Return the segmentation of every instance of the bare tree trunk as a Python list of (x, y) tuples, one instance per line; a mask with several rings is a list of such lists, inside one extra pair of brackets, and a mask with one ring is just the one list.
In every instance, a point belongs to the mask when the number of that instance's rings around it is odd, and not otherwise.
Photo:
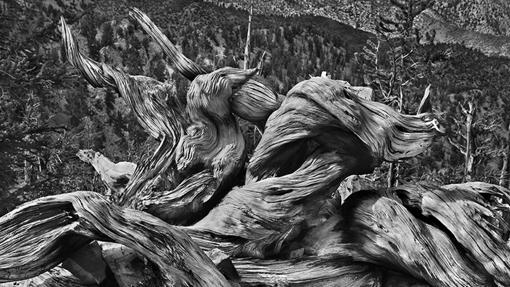
[(499, 183), (497, 183), (501, 186), (506, 186), (508, 183), (508, 164), (510, 153), (510, 149), (508, 144), (507, 142), (503, 156), (503, 162), (500, 174)]
[(510, 125), (506, 123), (505, 127), (506, 131), (506, 140), (505, 147), (503, 153), (503, 162), (500, 174), (499, 183), (500, 186), (507, 186), (509, 182), (508, 179), (508, 174), (509, 176), (508, 170), (508, 166), (510, 155)]
[(250, 51), (251, 33), (252, 15), (253, 11), (253, 7), (250, 7), (248, 22), (247, 32), (246, 41), (244, 52), (244, 58), (243, 67), (245, 70), (249, 68), (250, 56)]
[(30, 185), (31, 181), (31, 165), (28, 160), (26, 160), (25, 158), (23, 167), (24, 181), (24, 185)]
[(469, 182), (472, 180), (473, 172), (474, 157), (473, 150), (474, 146), (473, 135), (473, 119), (475, 114), (474, 105), (472, 99), (468, 103), (468, 109), (463, 110), (466, 116), (466, 140), (465, 155), (464, 153), (465, 159), (465, 180)]
[[(387, 186), (389, 187), (393, 187), (398, 185), (400, 164), (399, 163), (391, 162), (389, 166), (389, 168), (387, 178)], [(402, 112), (403, 106), (403, 95), (402, 88), (400, 85), (399, 90), (399, 95), (398, 108), (398, 112)]]

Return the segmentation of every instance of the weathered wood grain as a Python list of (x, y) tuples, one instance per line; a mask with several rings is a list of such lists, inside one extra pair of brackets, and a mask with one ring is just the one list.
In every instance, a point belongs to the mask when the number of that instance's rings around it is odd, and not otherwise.
[(509, 214), (510, 193), (507, 189), (493, 185), (482, 183), (469, 183), (465, 184), (450, 185), (442, 187), (408, 186), (399, 187), (396, 191), (410, 208), (434, 223), (439, 228), (451, 234), (452, 239), (474, 260), (479, 267), (484, 269), (493, 277), (495, 281), (503, 285), (510, 285), (510, 248), (508, 244), (508, 237), (510, 229), (509, 223), (505, 218)]
[(133, 197), (138, 192), (145, 192), (153, 188), (158, 179), (156, 175), (165, 174), (172, 162), (173, 153), (188, 119), (183, 115), (187, 98), (183, 95), (177, 95), (173, 86), (158, 81), (149, 77), (128, 75), (121, 71), (105, 64), (101, 64), (80, 53), (77, 43), (64, 19), (61, 17), (61, 27), (63, 44), (66, 58), (84, 77), (89, 83), (96, 87), (109, 87), (117, 90), (124, 99), (145, 131), (155, 138), (160, 140), (161, 144), (154, 154), (147, 161), (139, 163), (130, 181), (121, 194), (115, 195), (119, 202), (124, 203), (127, 198)]
[[(264, 134), (251, 159), (248, 168), (248, 180), (257, 180), (286, 172), (279, 169), (288, 168), (288, 164), (282, 165), (283, 162), (291, 162), (296, 152), (300, 152), (304, 144), (311, 139), (317, 140), (324, 146), (331, 149), (335, 149), (334, 142), (328, 138), (333, 134), (343, 132), (347, 139), (336, 142), (336, 146), (349, 152), (356, 152), (363, 164), (359, 170), (352, 172), (361, 173), (370, 172), (384, 160), (393, 161), (414, 156), (422, 152), (429, 146), (436, 135), (443, 132), (436, 118), (430, 113), (415, 115), (404, 115), (383, 104), (367, 100), (357, 96), (344, 81), (339, 81), (321, 77), (316, 77), (299, 83), (289, 91), (280, 108), (269, 117)], [(361, 152), (364, 147), (367, 151)]]
[(157, 273), (160, 277), (162, 286), (231, 286), (211, 261), (191, 239), (186, 233), (171, 226), (161, 220), (146, 213), (113, 205), (100, 195), (92, 192), (75, 192), (42, 198), (23, 205), (4, 216), (0, 220), (0, 251), (0, 282), (19, 280), (29, 278), (49, 270), (65, 259), (69, 253), (95, 239), (117, 242), (133, 249), (147, 258), (157, 267)]
[[(152, 155), (139, 163), (126, 187), (114, 199), (120, 204), (141, 209), (147, 209), (169, 222), (177, 224), (189, 224), (195, 222), (206, 214), (233, 185), (239, 172), (244, 165), (246, 153), (244, 139), (237, 121), (232, 112), (231, 103), (234, 91), (238, 91), (256, 74), (257, 69), (243, 70), (232, 68), (224, 68), (208, 73), (200, 73), (193, 76), (188, 92), (185, 96), (176, 94), (169, 85), (144, 76), (133, 76), (104, 64), (99, 69), (99, 64), (81, 54), (68, 26), (62, 18), (62, 26), (64, 46), (70, 62), (93, 84), (114, 87), (126, 101), (144, 129), (154, 137), (160, 140), (160, 145)], [(191, 61), (182, 55), (177, 57), (174, 52), (173, 56), (183, 70), (197, 72)], [(154, 189), (163, 176), (169, 177), (174, 189), (157, 193)], [(244, 93), (251, 93), (256, 89), (261, 89), (262, 85), (258, 83)], [(198, 184), (204, 187), (197, 193), (195, 188)], [(153, 200), (165, 194), (163, 200)], [(169, 49), (175, 52), (175, 47)]]
[(285, 176), (270, 178), (248, 184), (242, 187), (233, 189), (226, 196), (208, 215), (189, 228), (194, 230), (204, 231), (224, 236), (231, 236), (250, 241), (250, 242), (240, 246), (239, 253), (262, 258), (279, 253), (300, 234), (302, 229), (309, 225), (316, 225), (315, 219), (323, 200), (333, 192), (350, 167), (351, 159), (339, 160), (339, 156), (333, 153), (317, 155), (304, 163), (302, 167), (295, 172)]
[(348, 215), (350, 219), (341, 223), (346, 225), (343, 242), (353, 244), (350, 248), (354, 249), (359, 260), (389, 267), (411, 275), (417, 278), (421, 278), (433, 286), (493, 286), (494, 282), (485, 270), (481, 269), (464, 254), (463, 250), (459, 250), (453, 239), (442, 230), (417, 218), (400, 202), (398, 198), (388, 194), (368, 191), (353, 193), (342, 207), (342, 213), (344, 217)]
[(5, 283), (0, 283), (0, 287), (86, 287), (100, 287), (96, 284), (85, 284), (81, 283), (80, 279), (75, 277), (68, 271), (60, 267), (57, 267), (50, 270), (35, 277), (29, 279), (11, 282)]

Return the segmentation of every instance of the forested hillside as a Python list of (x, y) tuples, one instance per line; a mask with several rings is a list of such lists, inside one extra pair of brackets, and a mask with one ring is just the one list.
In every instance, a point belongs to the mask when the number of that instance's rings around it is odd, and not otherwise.
[[(117, 161), (133, 161), (154, 149), (155, 142), (142, 130), (122, 98), (109, 89), (91, 87), (63, 58), (57, 20), (62, 15), (67, 19), (79, 41), (80, 48), (94, 59), (118, 67), (131, 74), (145, 75), (174, 84), (178, 93), (185, 93), (187, 82), (167, 64), (161, 49), (127, 14), (127, 7), (137, 7), (145, 11), (175, 44), (191, 59), (210, 70), (225, 66), (242, 67), (248, 20), (246, 1), (231, 5), (188, 0), (161, 1), (9, 1), (0, 1), (1, 12), (0, 103), (0, 196), (4, 199), (0, 205), (0, 213), (4, 213), (20, 203), (40, 196), (77, 190), (104, 190), (100, 180), (90, 166), (80, 161), (75, 155), (79, 149), (94, 149)], [(365, 24), (375, 10), (362, 1), (336, 18), (326, 2), (313, 7), (312, 1), (296, 4), (292, 1), (279, 1), (290, 7), (277, 12), (268, 5), (259, 5), (260, 11), (253, 16), (249, 67), (261, 66), (261, 74), (275, 89), (284, 94), (297, 83), (326, 71), (335, 79), (345, 80), (354, 85), (369, 85), (375, 90), (375, 99), (390, 104), (406, 113), (415, 114), (421, 97), (430, 83), (433, 111), (440, 112), (448, 132), (447, 136), (437, 140), (429, 151), (415, 159), (401, 163), (399, 182), (428, 180), (443, 184), (463, 181), (467, 178), (506, 185), (510, 144), (508, 115), (510, 83), (509, 61), (503, 58), (489, 57), (460, 45), (444, 44), (421, 44), (401, 27), (397, 27), (397, 36), (389, 40), (379, 33)], [(508, 35), (504, 19), (496, 28), (489, 18), (482, 23), (470, 23), (464, 14), (451, 14), (452, 8), (440, 10), (435, 3), (437, 9), (464, 28), (496, 35)], [(466, 119), (471, 104), (473, 114), (469, 145), (472, 157), (472, 170), (466, 173)], [(243, 129), (250, 145), (255, 146), (259, 136), (253, 127), (245, 122)], [(371, 179), (376, 184), (385, 184), (387, 167), (383, 166)], [(345, 19), (342, 15), (349, 15), (347, 23), (357, 28), (335, 21)], [(484, 15), (490, 14), (468, 6)], [(311, 8), (310, 12), (299, 5)]]

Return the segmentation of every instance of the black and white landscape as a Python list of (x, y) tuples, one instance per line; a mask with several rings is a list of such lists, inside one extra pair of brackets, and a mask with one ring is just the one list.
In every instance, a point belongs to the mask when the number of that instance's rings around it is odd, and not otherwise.
[(510, 3), (505, 0), (375, 0), (260, 0), (205, 1), (187, 0), (103, 0), (0, 0), (0, 286), (378, 286), (510, 286), (510, 112)]

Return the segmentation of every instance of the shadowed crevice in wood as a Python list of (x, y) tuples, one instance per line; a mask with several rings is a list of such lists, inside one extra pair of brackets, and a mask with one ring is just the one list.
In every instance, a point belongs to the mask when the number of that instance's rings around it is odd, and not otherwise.
[(84, 286), (93, 287), (97, 287), (100, 285), (94, 284), (85, 284), (81, 282), (81, 280), (72, 275), (70, 272), (60, 267), (57, 267), (50, 270), (35, 277), (29, 279), (7, 283), (0, 283), (0, 286), (5, 287), (26, 287), (30, 286), (45, 287), (86, 287)]

